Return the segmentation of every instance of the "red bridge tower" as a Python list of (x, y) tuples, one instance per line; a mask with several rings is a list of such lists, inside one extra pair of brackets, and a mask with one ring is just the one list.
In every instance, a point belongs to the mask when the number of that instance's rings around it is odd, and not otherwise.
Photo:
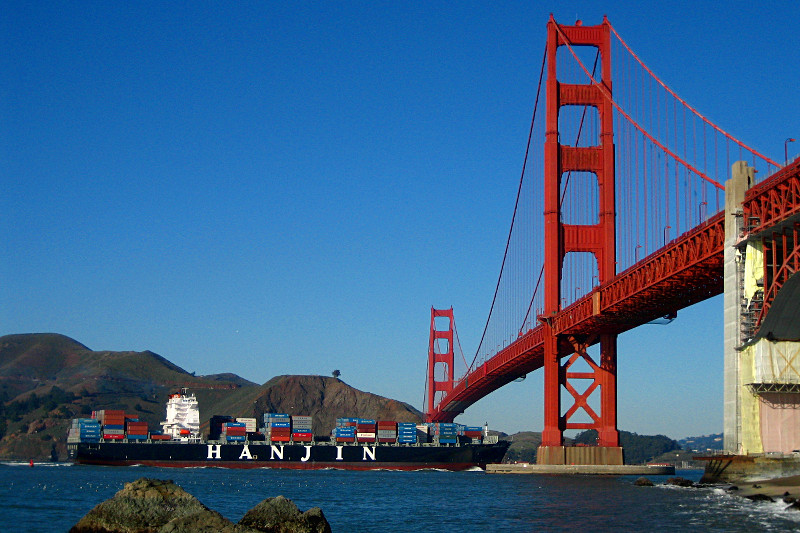
[[(616, 417), (616, 361), (617, 335), (602, 333), (592, 338), (566, 334), (552, 330), (549, 318), (561, 310), (561, 284), (564, 256), (571, 252), (589, 252), (596, 258), (600, 285), (616, 275), (615, 210), (615, 180), (612, 105), (596, 83), (578, 84), (560, 83), (557, 78), (557, 48), (564, 45), (597, 47), (600, 57), (601, 73), (599, 83), (611, 95), (610, 25), (606, 19), (599, 26), (558, 26), (552, 16), (548, 25), (547, 60), (547, 106), (544, 171), (545, 217), (545, 250), (544, 269), (545, 291), (544, 313), (540, 318), (545, 328), (544, 357), (544, 428), (538, 458), (540, 464), (577, 464), (589, 462), (596, 464), (622, 464), (622, 451), (619, 445)], [(562, 178), (569, 172), (591, 172), (596, 176), (599, 202), (599, 220), (593, 224), (564, 224), (561, 210)], [(599, 145), (587, 147), (569, 146), (560, 143), (558, 118), (561, 106), (592, 106), (597, 109), (600, 125)], [(578, 457), (580, 449), (563, 448), (563, 433), (564, 429), (597, 429), (601, 450), (593, 450), (591, 459)], [(562, 413), (561, 403), (562, 387), (572, 396), (575, 403)], [(596, 363), (586, 351), (587, 347), (600, 341), (600, 364)], [(600, 388), (600, 413), (596, 412), (588, 403), (589, 397)], [(589, 365), (591, 372), (574, 372), (569, 369), (582, 359)], [(570, 422), (570, 418), (582, 409), (592, 422)], [(577, 380), (591, 383), (582, 393), (572, 383)], [(570, 356), (562, 366), (560, 358)]]
[[(453, 309), (441, 310), (431, 308), (431, 319), (429, 345), (429, 351), (426, 408), (426, 416), (434, 412), (436, 393), (441, 392), (447, 394), (452, 391), (454, 383), (454, 320)], [(445, 364), (445, 379), (437, 382), (435, 370), (437, 363)], [(444, 317), (449, 319), (448, 329), (437, 330), (436, 317)], [(439, 340), (447, 343), (445, 348)]]

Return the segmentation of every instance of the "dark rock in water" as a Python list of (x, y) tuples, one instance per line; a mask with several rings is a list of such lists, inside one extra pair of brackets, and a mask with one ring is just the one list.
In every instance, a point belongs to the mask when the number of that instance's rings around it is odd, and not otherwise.
[(748, 499), (755, 501), (774, 502), (773, 498), (767, 495), (760, 493), (746, 496), (744, 496)]
[(793, 504), (798, 501), (796, 500), (798, 499), (793, 496), (792, 496), (787, 493), (782, 497), (782, 501), (785, 503), (789, 504)]
[(738, 491), (739, 489), (739, 487), (735, 485), (732, 485), (725, 490), (730, 491)]
[(639, 477), (634, 483), (635, 486), (654, 486), (654, 484), (652, 481), (645, 477)]
[(193, 496), (170, 481), (141, 478), (124, 486), (114, 497), (97, 505), (70, 529), (70, 533), (251, 533), (265, 532), (286, 533), (330, 533), (331, 529), (321, 509), (315, 507), (302, 514), (295, 504), (282, 496), (265, 500), (249, 511), (238, 524), (234, 524), (215, 511), (209, 509)]
[(796, 500), (792, 502), (791, 503), (791, 504), (786, 507), (785, 510), (790, 511), (800, 511), (800, 500)]
[(297, 506), (291, 501), (282, 496), (266, 499), (247, 512), (238, 524), (264, 532), (285, 533), (330, 533), (331, 529), (329, 524), (320, 508), (316, 507), (310, 509), (304, 513), (300, 512)]
[(681, 487), (694, 487), (694, 482), (691, 481), (682, 477), (671, 477), (666, 480), (666, 485), (673, 485)]
[(171, 481), (141, 478), (126, 485), (110, 499), (97, 505), (70, 529), (70, 533), (151, 533), (162, 532), (179, 533), (200, 531), (234, 533), (243, 533), (251, 531), (233, 524), (214, 511), (207, 508), (193, 496)]

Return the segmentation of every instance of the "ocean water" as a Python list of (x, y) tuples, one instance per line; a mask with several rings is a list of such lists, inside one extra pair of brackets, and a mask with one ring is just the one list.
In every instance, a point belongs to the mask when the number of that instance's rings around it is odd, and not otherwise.
[[(209, 507), (235, 522), (262, 499), (282, 495), (294, 501), (302, 511), (314, 506), (321, 507), (335, 532), (391, 532), (457, 530), (502, 532), (555, 531), (617, 531), (640, 530), (669, 531), (800, 531), (800, 513), (785, 510), (785, 503), (757, 503), (724, 493), (721, 489), (690, 489), (662, 486), (634, 487), (634, 476), (584, 476), (488, 475), (481, 471), (456, 472), (434, 471), (401, 472), (389, 471), (358, 472), (334, 470), (300, 471), (272, 469), (234, 470), (210, 468), (172, 469), (141, 467), (103, 467), (37, 464), (33, 469), (26, 464), (0, 463), (0, 508), (6, 525), (14, 524), (16, 530), (49, 532), (66, 531), (97, 504), (113, 496), (127, 482), (143, 477), (173, 480)], [(701, 472), (685, 471), (677, 474), (697, 481)], [(662, 484), (666, 477), (651, 476), (652, 481)]]

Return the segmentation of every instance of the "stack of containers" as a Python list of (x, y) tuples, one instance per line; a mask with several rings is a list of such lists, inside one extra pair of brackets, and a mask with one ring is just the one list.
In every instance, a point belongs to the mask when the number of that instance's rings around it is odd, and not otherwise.
[(473, 444), (480, 444), (482, 441), (482, 427), (473, 427), (465, 426), (463, 432), (463, 436), (470, 438)]
[(350, 443), (355, 442), (356, 436), (356, 431), (359, 418), (345, 418), (336, 418), (336, 425), (332, 434), (335, 441), (338, 442)]
[(225, 415), (215, 415), (211, 417), (209, 424), (209, 440), (220, 440), (222, 432), (222, 428), (223, 424), (235, 421), (232, 417)]
[(359, 419), (357, 426), (356, 438), (358, 442), (374, 443), (376, 439), (376, 421), (369, 419)]
[(265, 433), (266, 439), (273, 442), (289, 442), (291, 439), (291, 419), (290, 415), (281, 413), (264, 413)]
[(433, 425), (434, 432), (434, 436), (437, 437), (440, 444), (455, 444), (458, 440), (458, 428), (456, 423), (437, 423)]
[(98, 421), (102, 424), (102, 438), (106, 440), (123, 440), (125, 437), (125, 414), (123, 410), (102, 410), (97, 412)]
[(228, 422), (224, 424), (223, 422), (221, 436), (222, 440), (229, 442), (240, 442), (246, 440), (246, 424), (241, 422)]
[(236, 418), (235, 421), (239, 423), (245, 423), (246, 433), (255, 433), (257, 429), (256, 426), (257, 423), (255, 418)]
[(137, 419), (126, 419), (126, 437), (130, 440), (146, 440), (148, 437), (148, 427), (147, 422), (141, 422)]
[(417, 431), (416, 424), (404, 422), (397, 423), (397, 442), (403, 444), (415, 444), (417, 441)]
[(305, 415), (296, 415), (291, 417), (292, 423), (292, 440), (299, 442), (310, 442), (313, 440), (312, 421), (312, 417)]
[(421, 443), (426, 443), (430, 442), (430, 426), (427, 424), (416, 424), (417, 436), (417, 440)]
[(245, 424), (246, 432), (249, 440), (259, 440), (260, 434), (256, 432), (258, 431), (256, 418), (249, 418), (239, 417), (234, 420), (237, 422)]
[(94, 443), (99, 442), (101, 435), (101, 427), (98, 421), (95, 419), (81, 418), (83, 419), (73, 419), (67, 438), (67, 443), (90, 442)]
[(397, 427), (398, 423), (395, 421), (377, 421), (377, 439), (379, 443), (392, 443), (397, 442)]
[(333, 436), (335, 441), (338, 443), (342, 442), (349, 443), (355, 442), (356, 436), (356, 426), (336, 426), (334, 430)]

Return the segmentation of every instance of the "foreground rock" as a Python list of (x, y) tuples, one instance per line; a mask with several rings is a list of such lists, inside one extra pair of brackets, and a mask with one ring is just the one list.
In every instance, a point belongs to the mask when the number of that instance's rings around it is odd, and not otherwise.
[(171, 481), (141, 478), (124, 486), (113, 498), (99, 504), (70, 529), (70, 533), (192, 533), (197, 532), (246, 533), (267, 532), (294, 533), (326, 533), (332, 531), (321, 510), (315, 507), (302, 514), (295, 504), (281, 496), (263, 501), (248, 512), (239, 524), (234, 524), (215, 511), (209, 509), (193, 496)]
[(654, 484), (652, 481), (645, 477), (639, 477), (634, 483), (635, 486), (654, 486)]
[(302, 514), (295, 503), (281, 496), (263, 501), (247, 512), (239, 522), (239, 525), (250, 527), (259, 531), (279, 533), (330, 533), (331, 529), (320, 508), (314, 507)]

